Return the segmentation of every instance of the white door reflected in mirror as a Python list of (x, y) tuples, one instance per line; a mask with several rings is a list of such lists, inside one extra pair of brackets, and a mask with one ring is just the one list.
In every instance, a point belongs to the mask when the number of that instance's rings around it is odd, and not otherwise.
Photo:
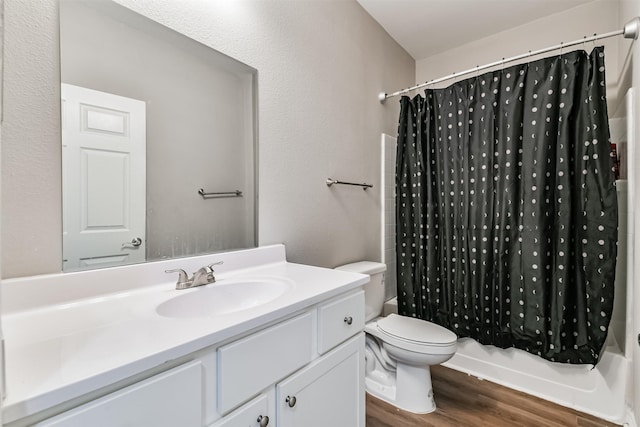
[(140, 262), (145, 260), (145, 228), (146, 202), (144, 197), (146, 184), (146, 104), (142, 101), (62, 83), (61, 87), (62, 101), (63, 209), (63, 270), (67, 271)]

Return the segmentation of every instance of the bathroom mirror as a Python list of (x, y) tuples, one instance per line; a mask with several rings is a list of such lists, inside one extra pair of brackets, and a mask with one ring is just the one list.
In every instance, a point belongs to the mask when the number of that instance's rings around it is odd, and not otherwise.
[(257, 116), (256, 112), (257, 70), (111, 1), (103, 0), (60, 0), (60, 26), (63, 199), (63, 272), (255, 247), (257, 243)]

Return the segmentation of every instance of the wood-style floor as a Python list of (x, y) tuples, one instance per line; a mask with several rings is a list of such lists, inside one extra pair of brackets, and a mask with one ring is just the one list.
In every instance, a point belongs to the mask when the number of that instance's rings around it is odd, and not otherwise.
[(440, 366), (434, 366), (431, 371), (434, 394), (437, 408), (432, 414), (419, 415), (400, 410), (389, 404), (367, 394), (366, 403), (366, 427), (373, 427), (537, 427), (605, 427), (617, 425), (561, 406), (469, 375)]

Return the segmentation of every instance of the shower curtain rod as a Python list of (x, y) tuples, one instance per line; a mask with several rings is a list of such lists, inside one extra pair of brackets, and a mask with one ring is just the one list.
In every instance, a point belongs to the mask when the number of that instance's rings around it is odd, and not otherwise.
[(625, 25), (623, 29), (589, 37), (585, 37), (582, 39), (569, 42), (529, 52), (497, 61), (460, 72), (451, 74), (437, 79), (432, 80), (389, 94), (381, 91), (377, 97), (382, 104), (388, 98), (398, 96), (414, 90), (468, 74), (511, 62), (521, 59), (579, 44), (621, 35), (625, 38), (630, 38), (636, 40), (640, 31), (640, 17), (635, 17)]

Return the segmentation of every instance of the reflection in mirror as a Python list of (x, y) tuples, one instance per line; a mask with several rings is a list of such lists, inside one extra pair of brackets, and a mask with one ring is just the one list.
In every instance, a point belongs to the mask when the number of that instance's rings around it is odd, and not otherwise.
[(103, 267), (252, 247), (257, 244), (256, 125), (256, 70), (115, 3), (105, 0), (60, 0), (60, 9), (63, 181), (63, 271)]

